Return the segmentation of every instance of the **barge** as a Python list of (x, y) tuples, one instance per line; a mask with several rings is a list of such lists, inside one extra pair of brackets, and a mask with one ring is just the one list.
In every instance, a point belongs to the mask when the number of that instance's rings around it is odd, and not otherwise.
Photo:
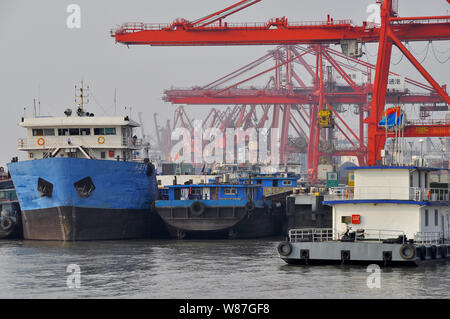
[(349, 187), (342, 196), (327, 199), (323, 204), (332, 206), (332, 228), (310, 228), (289, 230), (288, 240), (277, 245), (280, 258), (290, 264), (335, 264), (333, 263), (396, 265), (419, 265), (425, 262), (447, 260), (450, 253), (450, 205), (448, 184), (432, 185), (440, 187), (431, 187), (429, 182), (431, 173), (448, 174), (448, 170), (413, 166), (373, 166), (369, 167), (354, 167), (354, 187)]
[(213, 184), (181, 185), (168, 186), (168, 200), (158, 200), (155, 205), (158, 213), (168, 227), (171, 236), (179, 239), (190, 238), (228, 238), (232, 239), (241, 238), (255, 238), (276, 235), (279, 231), (283, 214), (282, 210), (274, 206), (271, 200), (263, 198), (263, 189), (262, 185), (238, 184)]

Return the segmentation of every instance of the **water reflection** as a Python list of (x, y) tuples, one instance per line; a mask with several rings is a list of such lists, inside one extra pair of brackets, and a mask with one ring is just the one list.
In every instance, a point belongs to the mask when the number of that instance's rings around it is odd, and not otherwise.
[[(0, 297), (17, 298), (81, 298), (85, 297), (182, 298), (389, 298), (450, 298), (448, 272), (450, 268), (449, 264), (437, 264), (415, 268), (383, 268), (381, 276), (381, 289), (368, 288), (366, 282), (368, 274), (365, 267), (344, 265), (332, 266), (289, 266), (277, 257), (276, 248), (279, 238), (260, 240), (240, 240), (188, 241), (164, 240), (78, 242), (10, 241), (0, 241)], [(68, 274), (65, 267), (70, 264), (78, 264), (81, 269), (81, 289), (68, 289), (66, 283)]]

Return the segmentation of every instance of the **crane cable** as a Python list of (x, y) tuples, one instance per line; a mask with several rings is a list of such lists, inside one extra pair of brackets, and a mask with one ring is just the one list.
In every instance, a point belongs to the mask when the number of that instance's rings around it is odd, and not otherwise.
[(403, 59), (404, 55), (401, 51), (400, 54), (400, 60), (399, 58), (398, 62), (394, 63), (393, 61), (393, 65), (395, 65), (395, 66), (399, 64), (400, 64), (400, 63)]
[(409, 44), (409, 42), (406, 43), (408, 48), (413, 54), (418, 55), (422, 55), (425, 51), (425, 54), (422, 60), (419, 62), (420, 64), (424, 62), (428, 55), (430, 45), (431, 41), (429, 41), (425, 49), (420, 53), (415, 52)]
[(450, 55), (443, 61), (439, 60), (435, 51), (434, 44), (432, 43), (431, 45), (433, 54), (435, 58), (440, 64), (444, 64), (450, 60)]

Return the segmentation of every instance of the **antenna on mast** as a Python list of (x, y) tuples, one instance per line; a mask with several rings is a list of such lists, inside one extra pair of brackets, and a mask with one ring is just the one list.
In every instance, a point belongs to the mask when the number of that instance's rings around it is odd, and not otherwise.
[(41, 113), (41, 105), (40, 101), (41, 103), (40, 98), (40, 84), (38, 84), (38, 114), (40, 117)]
[(78, 89), (79, 93), (77, 95), (77, 87), (75, 84), (75, 103), (77, 107), (76, 111), (78, 116), (83, 116), (88, 115), (84, 110), (84, 105), (89, 103), (89, 98), (88, 100), (89, 94), (89, 84), (85, 89), (83, 81), (81, 81), (81, 85)]

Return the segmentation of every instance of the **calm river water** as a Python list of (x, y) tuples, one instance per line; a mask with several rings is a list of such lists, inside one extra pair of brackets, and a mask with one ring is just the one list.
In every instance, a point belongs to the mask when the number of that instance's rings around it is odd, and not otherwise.
[[(285, 264), (278, 256), (276, 248), (280, 238), (259, 240), (178, 241), (174, 240), (111, 241), (93, 242), (53, 242), (0, 240), (0, 297), (5, 298), (195, 298), (387, 298), (450, 298), (450, 263), (416, 268), (383, 268), (381, 275), (381, 288), (368, 288), (366, 282), (369, 275), (364, 266), (293, 266)], [(66, 267), (74, 263), (80, 267), (80, 288), (67, 288), (68, 271)]]

